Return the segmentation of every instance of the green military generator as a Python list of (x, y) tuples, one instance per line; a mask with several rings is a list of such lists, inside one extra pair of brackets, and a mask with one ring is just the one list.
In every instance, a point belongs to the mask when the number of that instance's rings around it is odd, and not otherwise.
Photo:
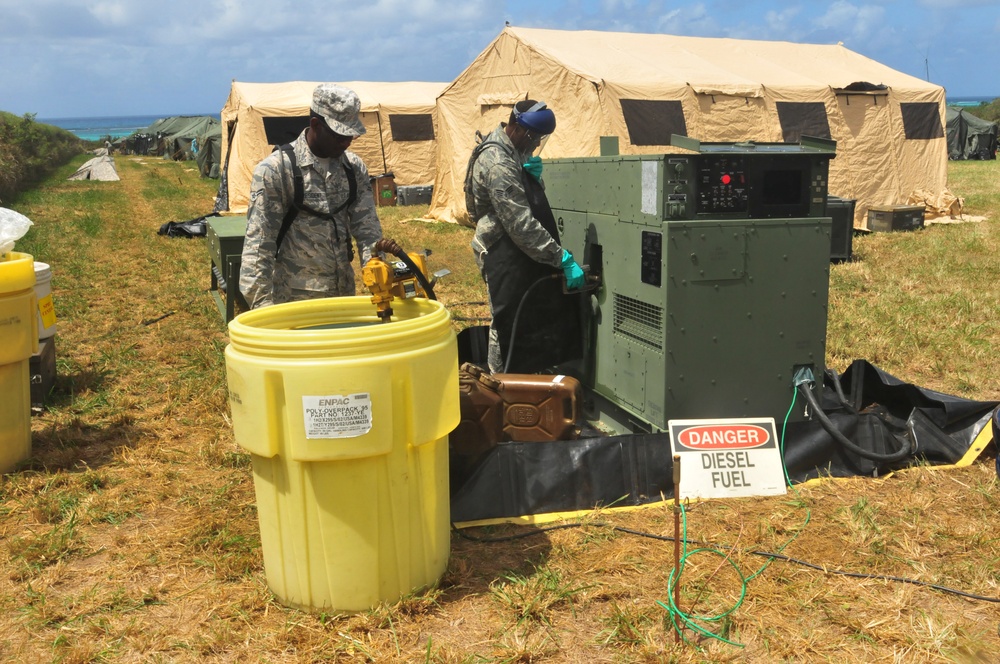
[[(587, 390), (587, 417), (618, 433), (666, 430), (669, 419), (773, 416), (780, 426), (792, 404), (795, 382), (813, 378), (818, 398), (824, 368), (832, 220), (825, 215), (829, 162), (835, 155), (834, 141), (804, 138), (799, 144), (743, 143), (704, 143), (676, 136), (672, 145), (686, 150), (677, 154), (623, 155), (546, 160), (545, 189), (565, 247), (603, 281), (588, 310), (588, 354), (578, 371)], [(802, 399), (791, 413), (792, 421), (810, 417)]]

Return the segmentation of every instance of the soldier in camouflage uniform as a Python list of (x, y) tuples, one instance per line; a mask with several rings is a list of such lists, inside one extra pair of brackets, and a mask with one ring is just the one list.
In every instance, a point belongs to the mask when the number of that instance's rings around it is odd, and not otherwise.
[[(564, 306), (560, 282), (549, 280), (548, 288), (532, 291), (532, 304), (541, 305), (523, 310), (514, 329), (515, 311), (528, 290), (534, 288), (534, 282), (548, 276), (563, 276), (569, 289), (580, 289), (584, 284), (583, 272), (570, 253), (561, 247), (558, 232), (541, 183), (541, 160), (533, 153), (555, 128), (555, 114), (543, 103), (528, 100), (516, 103), (507, 123), (502, 123), (477, 146), (470, 158), (465, 182), (466, 206), (476, 229), (472, 245), (476, 262), (487, 285), (493, 319), (489, 331), (488, 363), (491, 371), (537, 372), (559, 360), (560, 348), (579, 348), (578, 340), (563, 336), (575, 333), (560, 325), (567, 321), (551, 319), (575, 315)], [(516, 341), (513, 357), (506, 356)]]
[[(366, 132), (359, 118), (360, 101), (353, 91), (335, 84), (321, 84), (314, 90), (309, 125), (291, 144), (302, 178), (303, 202), (278, 247), (278, 235), (285, 215), (294, 204), (293, 168), (284, 150), (275, 150), (257, 165), (252, 180), (239, 288), (252, 308), (290, 301), (355, 294), (352, 236), (358, 244), (362, 266), (375, 251), (397, 252), (399, 246), (392, 240), (384, 239), (376, 211), (367, 169), (360, 158), (347, 150), (354, 138)], [(350, 180), (345, 169), (352, 169), (356, 185), (356, 199), (349, 205)]]

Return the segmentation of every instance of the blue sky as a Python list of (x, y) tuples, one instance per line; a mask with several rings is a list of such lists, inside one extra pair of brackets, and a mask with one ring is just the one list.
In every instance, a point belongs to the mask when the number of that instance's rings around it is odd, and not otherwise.
[(941, 84), (951, 96), (1000, 96), (1000, 0), (770, 0), (707, 0), (683, 2), (663, 0), (464, 0), (456, 3), (433, 0), (181, 0), (156, 3), (142, 0), (0, 0), (0, 110), (46, 118), (220, 112), (233, 79), (258, 82), (296, 80), (451, 81), (500, 33), (506, 20), (517, 26), (575, 30), (581, 29), (776, 40), (825, 44), (843, 42), (848, 48), (909, 74)]

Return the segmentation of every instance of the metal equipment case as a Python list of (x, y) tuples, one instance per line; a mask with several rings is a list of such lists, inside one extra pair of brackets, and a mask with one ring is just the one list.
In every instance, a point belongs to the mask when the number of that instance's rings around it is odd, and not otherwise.
[(402, 185), (397, 187), (398, 203), (403, 206), (416, 205), (429, 205), (432, 199), (433, 185)]
[(244, 239), (246, 231), (247, 220), (245, 216), (211, 217), (207, 222), (206, 236), (211, 265), (211, 278), (210, 291), (226, 324), (234, 317), (236, 303), (240, 297), (238, 291), (239, 276)]
[(853, 255), (853, 236), (854, 216), (856, 200), (840, 198), (829, 194), (827, 200), (827, 213), (831, 218), (832, 223), (831, 232), (831, 261), (835, 262), (851, 260)]
[(910, 231), (924, 228), (925, 207), (919, 206), (903, 206), (869, 207), (868, 212), (868, 229), (877, 232), (902, 231)]
[[(675, 136), (688, 153), (597, 157), (546, 161), (545, 188), (565, 246), (602, 278), (603, 286), (593, 300), (588, 357), (580, 372), (585, 386), (595, 395), (596, 416), (617, 431), (666, 430), (668, 420), (688, 418), (770, 416), (782, 422), (794, 395), (793, 376), (800, 368), (809, 368), (820, 384), (824, 366), (832, 221), (825, 215), (829, 162), (834, 156), (834, 142), (805, 138), (802, 144), (709, 144)], [(801, 405), (790, 415), (794, 421), (808, 417)]]

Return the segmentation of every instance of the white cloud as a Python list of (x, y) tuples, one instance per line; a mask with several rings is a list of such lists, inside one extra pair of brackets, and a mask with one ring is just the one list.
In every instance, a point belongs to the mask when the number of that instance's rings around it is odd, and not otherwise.
[(654, 26), (657, 31), (666, 33), (670, 33), (672, 27), (675, 28), (679, 22), (683, 10), (679, 9), (673, 9), (660, 16)]
[(826, 29), (837, 29), (842, 28), (849, 23), (857, 16), (858, 10), (854, 5), (843, 0), (839, 0), (830, 5), (827, 9), (826, 13), (813, 20), (818, 27)]
[(765, 15), (765, 20), (770, 34), (787, 35), (784, 39), (788, 40), (792, 35), (800, 30), (796, 25), (798, 17), (802, 9), (798, 6), (793, 6), (780, 11), (769, 10)]
[(90, 13), (103, 24), (115, 27), (120, 27), (126, 25), (131, 18), (131, 13), (127, 4), (118, 0), (117, 2), (98, 2), (89, 8)]
[(857, 43), (861, 43), (886, 27), (885, 14), (885, 8), (877, 5), (866, 5), (858, 6), (844, 0), (838, 0), (829, 6), (825, 14), (813, 20), (815, 26), (821, 29), (828, 30), (835, 34), (841, 34)]
[(918, 0), (918, 4), (923, 7), (930, 9), (953, 9), (994, 6), (1000, 6), (1000, 0)]
[(634, 0), (601, 0), (600, 4), (603, 12), (610, 13), (616, 12), (620, 10), (627, 11), (633, 9), (638, 3)]

